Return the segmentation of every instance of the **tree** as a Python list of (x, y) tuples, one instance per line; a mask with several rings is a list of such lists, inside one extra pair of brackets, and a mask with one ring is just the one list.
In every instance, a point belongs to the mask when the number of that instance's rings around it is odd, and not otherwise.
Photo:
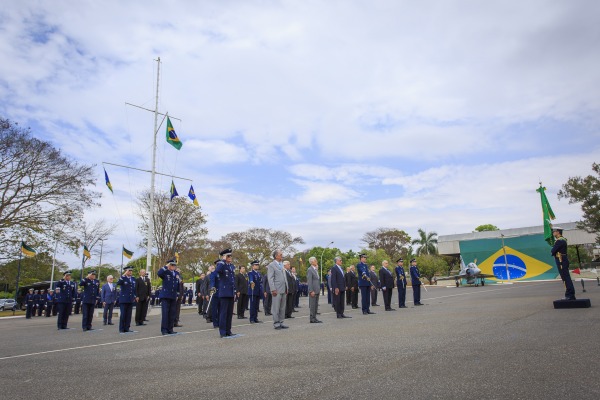
[(600, 244), (600, 164), (593, 163), (592, 169), (598, 176), (590, 175), (586, 177), (570, 177), (558, 193), (558, 198), (569, 198), (569, 204), (576, 203), (582, 203), (581, 206), (583, 213), (583, 220), (579, 223), (579, 227), (586, 230), (587, 232), (596, 234), (596, 243)]
[(482, 224), (484, 225), (480, 225), (477, 227), (475, 229), (476, 232), (491, 231), (498, 231), (499, 229), (498, 227), (492, 224)]
[(94, 201), (100, 197), (102, 193), (91, 191), (86, 187), (96, 184), (92, 166), (81, 165), (64, 155), (50, 143), (34, 138), (29, 129), (24, 129), (4, 118), (0, 119), (0, 259), (14, 258), (21, 239), (25, 238), (42, 251), (48, 247), (42, 247), (54, 226), (64, 221), (80, 222), (86, 209), (99, 205)]
[[(91, 223), (82, 222), (81, 231), (82, 237), (77, 248), (76, 254), (80, 255), (78, 251), (82, 250), (85, 244), (92, 255), (99, 256), (100, 254), (100, 250), (96, 245), (101, 241), (105, 240), (112, 235), (117, 225), (115, 224), (109, 224), (105, 219), (101, 219), (90, 224)], [(108, 254), (109, 252), (103, 249), (103, 254)]]
[(423, 229), (418, 229), (419, 238), (412, 241), (412, 245), (420, 245), (416, 253), (417, 255), (428, 254), (437, 254), (437, 237), (436, 239), (437, 233), (435, 232), (430, 232), (428, 235)]
[[(171, 200), (167, 193), (154, 193), (154, 213), (153, 217), (154, 229), (153, 239), (158, 257), (158, 265), (164, 265), (168, 259), (174, 256), (175, 252), (184, 253), (189, 249), (195, 248), (203, 241), (208, 231), (205, 227), (206, 219), (200, 208), (181, 197), (176, 197)], [(138, 229), (144, 238), (140, 247), (147, 247), (147, 233), (149, 228), (150, 212), (150, 191), (144, 191), (138, 198), (138, 210), (141, 221)], [(156, 264), (153, 264), (153, 278), (155, 274)]]
[(405, 231), (393, 228), (378, 228), (377, 230), (368, 232), (363, 236), (362, 241), (367, 245), (369, 249), (383, 249), (388, 256), (394, 260), (398, 258), (411, 242), (411, 238)]
[(432, 284), (432, 280), (435, 275), (448, 270), (448, 264), (444, 258), (437, 255), (424, 254), (417, 257), (417, 264), (422, 277), (426, 277)]

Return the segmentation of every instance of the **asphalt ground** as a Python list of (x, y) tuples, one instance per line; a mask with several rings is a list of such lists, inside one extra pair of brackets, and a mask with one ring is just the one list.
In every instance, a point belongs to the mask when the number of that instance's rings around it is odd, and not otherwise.
[[(57, 331), (54, 318), (0, 319), (0, 399), (48, 398), (152, 399), (156, 398), (219, 399), (298, 399), (313, 398), (336, 399), (404, 398), (419, 399), (599, 399), (600, 395), (599, 362), (600, 286), (588, 284), (586, 294), (576, 284), (577, 296), (591, 298), (592, 309), (554, 310), (552, 302), (564, 292), (561, 282), (533, 282), (509, 285), (487, 285), (483, 287), (430, 287), (422, 295), (425, 306), (415, 308), (410, 300), (406, 309), (386, 313), (382, 307), (373, 307), (374, 315), (364, 315), (358, 310), (347, 310), (352, 319), (339, 320), (323, 296), (319, 299), (322, 324), (309, 324), (307, 298), (301, 298), (301, 308), (287, 324), (291, 329), (277, 331), (264, 313), (258, 317), (266, 323), (250, 325), (247, 320), (233, 319), (233, 332), (244, 335), (234, 339), (224, 339), (192, 310), (182, 311), (183, 335), (160, 336), (160, 315), (151, 315), (149, 325), (140, 328), (138, 334), (118, 335), (117, 325), (98, 331), (85, 333), (80, 330), (80, 316), (70, 316), (70, 331)], [(106, 328), (95, 318), (94, 328)]]

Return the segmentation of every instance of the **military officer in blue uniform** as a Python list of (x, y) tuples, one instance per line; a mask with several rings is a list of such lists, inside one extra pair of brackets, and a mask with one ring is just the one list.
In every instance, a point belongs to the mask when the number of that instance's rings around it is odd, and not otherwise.
[(88, 273), (86, 277), (79, 282), (79, 286), (83, 289), (82, 298), (82, 328), (84, 332), (93, 330), (92, 327), (92, 320), (95, 306), (99, 292), (99, 282), (96, 278), (96, 271), (93, 270)]
[(37, 291), (36, 289), (36, 294), (38, 294), (37, 301), (37, 307), (36, 312), (37, 310), (37, 316), (41, 318), (43, 311), (45, 305), (46, 297), (43, 290)]
[[(212, 297), (211, 304), (211, 311), (210, 313), (214, 329), (219, 327), (220, 309), (220, 303), (218, 294), (219, 282), (219, 276), (214, 269), (210, 275), (209, 282), (210, 290), (209, 288), (210, 297)], [(221, 260), (216, 260), (214, 263), (215, 270), (217, 265)]]
[(176, 334), (173, 329), (175, 322), (177, 307), (177, 300), (179, 296), (180, 281), (179, 276), (176, 271), (177, 263), (175, 259), (171, 259), (159, 270), (157, 274), (162, 280), (162, 289), (160, 290), (159, 297), (161, 300), (161, 309), (162, 313), (161, 324), (161, 333), (164, 335), (169, 335)]
[(234, 299), (236, 291), (235, 280), (235, 267), (232, 263), (232, 249), (226, 249), (220, 252), (222, 259), (217, 265), (215, 269), (216, 275), (218, 275), (218, 290), (217, 292), (220, 304), (219, 319), (219, 330), (221, 338), (228, 336), (233, 336), (231, 329), (234, 304)]
[(413, 295), (414, 305), (417, 306), (424, 305), (420, 302), (421, 284), (420, 277), (420, 273), (418, 269), (416, 259), (412, 258), (410, 262), (411, 263), (410, 270), (411, 282), (413, 290)]
[(73, 300), (76, 295), (76, 283), (71, 281), (71, 271), (66, 271), (63, 276), (63, 277), (56, 285), (56, 298), (58, 310), (57, 324), (58, 330), (64, 329), (68, 329), (67, 326)]
[(406, 308), (405, 302), (406, 296), (406, 278), (405, 271), (403, 265), (403, 259), (399, 258), (397, 261), (397, 267), (395, 268), (397, 291), (398, 289), (398, 296), (399, 308)]
[(25, 300), (26, 306), (26, 319), (30, 319), (32, 316), (33, 311), (34, 313), (34, 296), (35, 298), (34, 289), (30, 288), (27, 295), (26, 296)]
[(119, 295), (120, 316), (119, 327), (119, 333), (136, 332), (131, 330), (130, 329), (133, 306), (137, 300), (135, 286), (136, 286), (135, 279), (132, 275), (134, 269), (130, 266), (124, 267), (124, 273), (116, 284), (121, 287)]
[(556, 226), (553, 230), (553, 235), (556, 240), (554, 245), (551, 250), (551, 254), (554, 258), (561, 277), (565, 285), (565, 296), (564, 300), (576, 300), (574, 286), (570, 275), (569, 268), (570, 263), (567, 254), (567, 240), (562, 235), (563, 229)]
[(356, 266), (358, 274), (358, 284), (361, 294), (361, 299), (362, 311), (364, 315), (371, 314), (376, 314), (370, 311), (371, 289), (370, 274), (369, 267), (366, 263), (366, 254), (359, 254), (360, 262)]
[(255, 259), (251, 264), (252, 269), (248, 275), (248, 284), (249, 286), (248, 291), (250, 302), (250, 323), (262, 323), (257, 317), (259, 308), (260, 301), (262, 297), (262, 277), (259, 271), (259, 262)]
[(49, 317), (51, 316), (54, 305), (54, 299), (55, 301), (54, 292), (52, 289), (48, 289), (46, 297), (46, 304), (45, 317)]
[(79, 314), (80, 313), (81, 305), (82, 294), (80, 289), (79, 288), (76, 292), (75, 298), (74, 299), (75, 303), (74, 308), (74, 312), (75, 314)]

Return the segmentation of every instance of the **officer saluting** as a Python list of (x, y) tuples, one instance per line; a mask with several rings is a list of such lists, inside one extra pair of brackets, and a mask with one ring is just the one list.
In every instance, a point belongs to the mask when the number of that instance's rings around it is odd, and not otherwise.
[(121, 286), (119, 297), (120, 312), (119, 331), (121, 333), (136, 332), (129, 329), (130, 328), (132, 315), (133, 303), (139, 299), (136, 297), (135, 280), (132, 276), (132, 271), (133, 269), (130, 265), (124, 268), (124, 273), (117, 283), (117, 286)]
[(424, 305), (420, 301), (420, 290), (421, 288), (420, 273), (417, 267), (416, 259), (411, 259), (410, 264), (411, 262), (410, 270), (411, 282), (413, 290), (414, 305), (417, 306)]
[(159, 295), (161, 302), (162, 319), (161, 320), (161, 334), (166, 335), (177, 334), (173, 330), (176, 314), (178, 293), (180, 284), (179, 280), (179, 276), (175, 271), (177, 264), (175, 259), (170, 259), (166, 265), (159, 270), (157, 274), (162, 280), (162, 289)]
[(576, 300), (575, 291), (569, 271), (569, 262), (567, 254), (567, 240), (562, 235), (564, 229), (556, 227), (557, 228), (553, 228), (553, 235), (556, 240), (554, 245), (551, 251), (551, 255), (554, 256), (560, 275), (565, 285), (566, 290), (564, 300)]
[(67, 326), (73, 300), (76, 295), (76, 284), (71, 281), (71, 271), (66, 271), (63, 276), (63, 277), (56, 285), (57, 298), (56, 296), (58, 311), (57, 324), (58, 330), (67, 329)]
[(403, 259), (399, 258), (397, 261), (397, 266), (395, 269), (397, 283), (398, 293), (399, 308), (406, 308), (405, 302), (406, 294), (406, 278), (405, 271), (403, 267)]
[(81, 279), (79, 285), (83, 288), (82, 303), (82, 328), (84, 332), (92, 330), (92, 320), (94, 311), (94, 307), (99, 293), (99, 281), (95, 279), (96, 277), (96, 271), (90, 271), (85, 279)]
[(26, 304), (26, 319), (30, 319), (32, 316), (32, 312), (34, 312), (34, 296), (35, 296), (33, 288), (29, 288), (29, 292), (26, 296), (25, 300)]
[(232, 263), (232, 249), (226, 249), (220, 252), (222, 259), (218, 263), (215, 270), (218, 276), (219, 285), (217, 293), (219, 297), (220, 307), (219, 314), (219, 330), (221, 338), (234, 335), (231, 331), (234, 301), (234, 296), (236, 291), (235, 282), (235, 267)]

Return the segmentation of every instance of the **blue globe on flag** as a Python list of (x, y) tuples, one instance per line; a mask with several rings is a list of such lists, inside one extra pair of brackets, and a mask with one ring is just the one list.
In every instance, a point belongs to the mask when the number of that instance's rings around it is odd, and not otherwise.
[[(522, 259), (515, 255), (511, 254), (507, 254), (505, 259), (504, 255), (500, 256), (494, 261), (493, 268), (493, 274), (499, 279), (505, 280), (510, 279), (516, 279), (521, 278), (526, 275), (527, 271), (527, 267), (525, 263)], [(507, 269), (508, 271), (508, 277), (507, 274)]]

